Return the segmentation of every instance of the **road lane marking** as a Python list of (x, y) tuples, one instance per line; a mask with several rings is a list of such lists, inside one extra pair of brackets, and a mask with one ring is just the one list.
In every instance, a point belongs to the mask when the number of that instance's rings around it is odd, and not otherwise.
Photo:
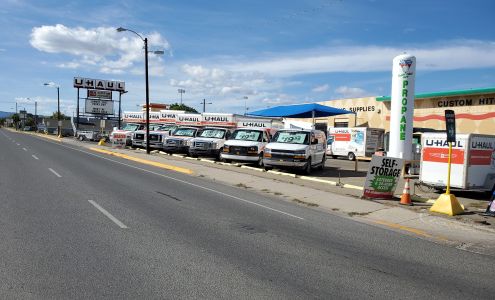
[(51, 168), (48, 169), (55, 175), (60, 178), (61, 177), (63, 177)]
[(88, 200), (89, 204), (90, 203), (102, 213), (107, 217), (121, 228), (124, 229), (128, 228), (128, 227), (111, 214), (109, 212), (92, 200)]
[(142, 168), (111, 159), (107, 157), (102, 156), (79, 149), (67, 146), (68, 145), (58, 144), (59, 146), (83, 153), (122, 165), (145, 172), (159, 176), (165, 178), (188, 185), (192, 186), (218, 194), (241, 201), (247, 203), (257, 206), (288, 216), (292, 217), (297, 219), (304, 220), (304, 218), (282, 211), (263, 205), (258, 203), (235, 196), (212, 189), (183, 180)]
[(19, 145), (20, 147), (20, 143), (16, 143), (18, 147)]
[(39, 160), (39, 158), (37, 156), (33, 155), (32, 156), (33, 158), (37, 160)]
[(21, 148), (25, 151), (27, 151), (27, 149), (25, 148)]
[(390, 222), (383, 220), (371, 220), (371, 222), (389, 227), (391, 228), (398, 229), (409, 232), (415, 234), (419, 236), (445, 241), (449, 241), (449, 240), (442, 236), (438, 236), (432, 235), (422, 230), (399, 224)]

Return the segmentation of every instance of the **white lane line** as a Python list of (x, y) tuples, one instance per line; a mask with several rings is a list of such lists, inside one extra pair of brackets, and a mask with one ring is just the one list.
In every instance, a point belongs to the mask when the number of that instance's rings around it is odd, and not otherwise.
[(83, 153), (109, 161), (122, 165), (135, 169), (169, 179), (178, 182), (205, 190), (228, 197), (247, 203), (257, 206), (295, 218), (302, 220), (304, 220), (304, 218), (282, 211), (273, 208), (254, 202), (232, 195), (225, 193), (209, 188), (202, 186), (169, 176), (135, 166), (118, 161), (105, 157), (79, 149), (56, 143), (51, 141), (42, 140), (66, 148)]
[(129, 228), (106, 210), (99, 205), (94, 201), (92, 200), (88, 200), (88, 202), (89, 202), (102, 213), (106, 216), (121, 228), (124, 229)]
[(21, 148), (25, 151), (27, 151), (27, 149), (25, 148)]
[(17, 146), (21, 146), (19, 145), (21, 144), (17, 143), (16, 142)]
[(33, 155), (32, 156), (33, 158), (37, 160), (39, 160), (39, 158), (37, 156)]
[(48, 169), (55, 175), (60, 178), (61, 177), (63, 177), (51, 168)]

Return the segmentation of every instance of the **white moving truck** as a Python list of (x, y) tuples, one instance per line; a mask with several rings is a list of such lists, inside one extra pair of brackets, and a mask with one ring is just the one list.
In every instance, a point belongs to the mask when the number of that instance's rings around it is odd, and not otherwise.
[(196, 137), (201, 131), (202, 121), (202, 114), (182, 113), (184, 114), (177, 114), (175, 122), (178, 127), (165, 138), (163, 142), (163, 150), (168, 153), (188, 153), (190, 148), (192, 139)]
[(189, 149), (189, 155), (193, 157), (200, 156), (211, 156), (220, 159), (220, 154), (223, 150), (224, 145), (226, 141), (230, 136), (233, 130), (236, 126), (236, 115), (223, 113), (202, 113), (202, 124), (204, 127), (201, 133), (195, 138), (191, 140), (191, 145)]
[(132, 146), (132, 132), (143, 129), (145, 125), (144, 114), (143, 112), (123, 112), (123, 121), (125, 124), (122, 129), (116, 129), (112, 131), (109, 138), (111, 143), (121, 144), (122, 143), (128, 146)]
[(263, 164), (263, 155), (265, 147), (277, 129), (283, 128), (283, 123), (277, 119), (242, 119), (237, 122), (237, 129), (232, 134), (230, 139), (225, 142), (223, 150), (220, 155), (221, 159), (227, 162), (234, 161), (254, 163), (261, 167)]
[[(159, 114), (159, 120), (156, 122), (154, 119), (154, 124), (150, 125), (150, 134), (149, 132), (150, 140), (150, 148), (157, 149), (163, 149), (163, 142), (166, 137), (170, 135), (171, 132), (177, 128), (175, 123), (178, 114), (184, 113), (184, 111), (168, 110), (160, 110)], [(145, 132), (144, 130), (144, 135), (140, 136), (143, 146), (146, 146)], [(152, 122), (151, 113), (150, 111), (150, 123)], [(156, 114), (154, 112), (154, 117)]]
[[(146, 147), (146, 128), (144, 125), (144, 128), (139, 130), (134, 131), (132, 134), (132, 147), (140, 148), (142, 147)], [(158, 112), (149, 112), (149, 123), (150, 123), (149, 127), (150, 133), (160, 127), (160, 113)], [(146, 118), (145, 113), (143, 113), (144, 117), (145, 118)]]
[(341, 156), (345, 156), (350, 160), (354, 160), (358, 157), (371, 157), (379, 148), (383, 148), (384, 134), (385, 133), (384, 129), (361, 127), (356, 127), (352, 128), (346, 127), (341, 128), (339, 127), (328, 127), (329, 136), (332, 136), (333, 140), (331, 144), (331, 153), (332, 157)]
[[(466, 190), (489, 191), (493, 191), (495, 187), (495, 135), (469, 134), (456, 134), (456, 143), (452, 143), (451, 174), (451, 187)], [(446, 187), (448, 162), (448, 146), (445, 133), (423, 133), (421, 142), (422, 148), (419, 179), (421, 183), (438, 189), (442, 189)]]

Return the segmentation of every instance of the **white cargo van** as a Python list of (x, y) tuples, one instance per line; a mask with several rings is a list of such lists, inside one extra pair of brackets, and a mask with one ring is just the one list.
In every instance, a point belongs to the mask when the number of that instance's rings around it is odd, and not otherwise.
[[(451, 187), (465, 190), (492, 191), (495, 189), (495, 135), (469, 134), (456, 134), (456, 143), (452, 143), (451, 174)], [(419, 178), (421, 183), (438, 189), (442, 189), (446, 187), (447, 178), (448, 156), (448, 146), (445, 133), (423, 133), (421, 142), (422, 148)]]
[(193, 157), (202, 156), (208, 156), (220, 159), (220, 154), (223, 150), (224, 144), (231, 134), (236, 125), (237, 116), (233, 114), (221, 113), (202, 113), (202, 125), (204, 127), (201, 133), (191, 141), (191, 146), (189, 149), (189, 155)]
[(311, 173), (312, 168), (316, 167), (323, 169), (325, 164), (326, 156), (326, 141), (325, 132), (318, 130), (296, 130), (285, 129), (276, 132), (272, 139), (265, 148), (263, 163), (266, 169), (273, 167), (284, 167), (295, 168), (304, 170), (307, 174)]
[(384, 134), (384, 129), (363, 127), (356, 127), (352, 128), (344, 127), (343, 128), (337, 127), (328, 127), (329, 136), (333, 136), (333, 141), (331, 144), (331, 149), (332, 157), (341, 156), (345, 156), (350, 160), (354, 160), (358, 157), (371, 157), (378, 149), (383, 148)]
[(263, 166), (263, 155), (266, 144), (269, 142), (274, 130), (269, 128), (245, 127), (247, 128), (237, 128), (232, 134), (230, 139), (225, 142), (223, 150), (221, 154), (221, 159), (227, 162), (233, 161), (237, 161), (251, 163), (256, 163), (259, 167)]

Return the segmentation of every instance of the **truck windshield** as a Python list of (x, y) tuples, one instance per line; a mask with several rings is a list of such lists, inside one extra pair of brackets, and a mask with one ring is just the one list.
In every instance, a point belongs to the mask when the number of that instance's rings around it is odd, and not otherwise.
[(126, 124), (123, 129), (123, 130), (128, 131), (134, 131), (138, 130), (138, 129), (140, 125), (138, 124)]
[(256, 141), (261, 141), (262, 136), (262, 132), (257, 130), (249, 130), (243, 129), (245, 130), (236, 130), (233, 134), (231, 139), (236, 140)]
[(175, 136), (180, 136), (193, 137), (195, 134), (197, 130), (198, 129), (188, 128), (177, 128), (173, 133), (172, 135)]
[(177, 127), (174, 125), (163, 125), (161, 126), (155, 130), (159, 131), (169, 131), (174, 129)]
[(208, 138), (217, 138), (221, 139), (224, 138), (226, 131), (222, 129), (206, 129), (198, 136)]
[(278, 131), (272, 140), (272, 142), (282, 143), (295, 144), (304, 144), (308, 145), (309, 143), (309, 134), (308, 132), (300, 131), (295, 132), (291, 131), (290, 132), (286, 131)]

